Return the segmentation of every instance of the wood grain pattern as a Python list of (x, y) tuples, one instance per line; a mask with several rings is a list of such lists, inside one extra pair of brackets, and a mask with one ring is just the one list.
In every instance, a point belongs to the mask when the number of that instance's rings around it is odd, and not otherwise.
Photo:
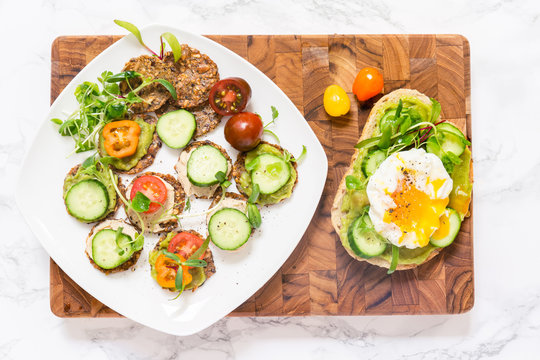
[[(464, 221), (460, 234), (453, 245), (445, 249), (436, 258), (416, 269), (387, 275), (385, 270), (354, 260), (344, 250), (330, 223), (330, 207), (341, 176), (348, 166), (353, 149), (373, 104), (380, 96), (365, 103), (358, 103), (350, 92), (355, 74), (363, 67), (370, 66), (381, 70), (385, 79), (385, 93), (403, 87), (415, 88), (441, 101), (443, 118), (456, 122), (471, 138), (470, 71), (470, 49), (466, 39), (458, 35), (257, 35), (249, 36), (211, 35), (210, 38), (240, 55), (263, 71), (284, 91), (303, 114), (325, 149), (329, 163), (328, 179), (315, 216), (295, 251), (268, 283), (234, 311), (231, 316), (429, 314), (463, 313), (471, 309), (474, 303), (473, 242), (472, 217)], [(51, 82), (51, 102), (55, 99), (74, 76), (99, 53), (121, 37), (115, 36), (70, 36), (58, 38), (52, 45)], [(53, 313), (62, 317), (115, 317), (119, 315), (94, 299), (69, 278), (52, 260), (50, 270), (50, 300)], [(325, 113), (322, 100), (325, 87), (333, 83), (344, 87), (352, 100), (350, 113), (343, 117), (331, 118)]]

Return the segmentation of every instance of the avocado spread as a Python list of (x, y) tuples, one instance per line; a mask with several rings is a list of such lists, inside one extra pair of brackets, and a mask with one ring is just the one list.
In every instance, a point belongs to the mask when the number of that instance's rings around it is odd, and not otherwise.
[[(294, 168), (290, 162), (288, 162), (288, 167), (289, 165), (291, 175), (287, 183), (276, 192), (271, 194), (260, 194), (257, 203), (262, 205), (275, 204), (282, 200), (290, 197), (293, 189), (296, 182), (297, 174)], [(272, 154), (283, 158), (282, 152), (278, 149), (268, 144), (260, 144), (254, 149), (248, 152), (245, 160), (245, 164), (249, 164), (253, 159), (262, 154)], [(250, 196), (252, 192), (251, 177), (249, 173), (246, 171), (241, 174), (239, 186), (243, 192)]]
[[(115, 188), (108, 174), (104, 170), (101, 166), (96, 166), (97, 176), (92, 175), (84, 173), (81, 165), (75, 175), (69, 175), (65, 178), (64, 182), (63, 191), (63, 198), (65, 199), (67, 193), (71, 187), (80, 182), (84, 180), (94, 179), (99, 181), (106, 187), (109, 200), (109, 205), (106, 212), (102, 218), (113, 212), (116, 206), (116, 201), (117, 201)], [(114, 180), (117, 181), (116, 175)]]
[[(175, 232), (170, 232), (166, 237), (159, 245), (159, 250), (152, 250), (149, 255), (149, 262), (151, 266), (151, 274), (152, 278), (157, 281), (157, 272), (155, 269), (155, 264), (157, 259), (160, 254), (160, 250), (167, 250), (167, 249), (172, 238), (178, 234)], [(192, 277), (192, 281), (185, 286), (184, 290), (187, 290), (201, 286), (206, 280), (206, 276), (203, 267), (193, 267), (188, 270)]]
[[(141, 159), (147, 152), (150, 145), (152, 141), (155, 129), (155, 125), (147, 123), (143, 119), (139, 118), (132, 119), (140, 126), (141, 130), (137, 147), (136, 152), (132, 155), (128, 156), (124, 158), (116, 158), (111, 161), (111, 163), (116, 169), (120, 170), (127, 171), (134, 167)], [(108, 156), (104, 146), (104, 138), (100, 133), (99, 142), (99, 151), (102, 156)]]
[[(365, 206), (369, 204), (365, 186), (360, 189), (347, 189), (342, 202), (341, 210), (344, 214), (341, 219), (342, 224), (340, 237), (342, 241), (343, 246), (350, 250), (350, 246), (347, 240), (347, 232), (350, 225), (357, 217), (361, 215)], [(470, 192), (472, 188), (469, 177), (469, 172), (471, 156), (470, 151), (466, 148), (461, 157), (462, 163), (455, 167), (451, 175), (454, 184), (454, 188), (451, 193), (449, 207), (453, 208), (461, 214), (463, 207), (467, 213), (469, 201), (467, 201), (465, 206), (461, 206), (461, 211), (455, 208), (457, 203), (462, 205), (464, 201), (459, 201), (462, 197), (457, 196), (457, 194), (467, 193), (470, 202)], [(419, 264), (425, 261), (436, 247), (429, 244), (421, 248), (409, 249), (404, 247), (400, 247), (398, 264)], [(431, 121), (432, 111), (431, 107), (418, 100), (413, 97), (402, 97), (404, 111), (410, 111), (417, 112), (421, 117), (421, 121)], [(369, 151), (366, 149), (360, 149), (357, 157), (353, 165), (353, 175), (363, 184), (367, 183), (367, 179), (361, 169), (363, 161)], [(376, 113), (380, 120), (387, 112), (395, 111), (398, 103), (388, 103)], [(391, 258), (391, 246), (388, 246), (385, 252), (378, 256), (390, 262)], [(372, 136), (377, 136), (380, 132), (378, 124)]]

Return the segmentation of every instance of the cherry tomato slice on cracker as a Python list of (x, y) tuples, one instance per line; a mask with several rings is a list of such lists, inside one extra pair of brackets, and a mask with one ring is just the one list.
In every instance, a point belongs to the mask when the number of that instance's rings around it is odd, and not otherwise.
[(244, 79), (235, 77), (219, 80), (211, 89), (209, 95), (209, 102), (214, 111), (223, 116), (232, 115), (242, 112), (245, 108), (251, 96), (251, 88), (247, 82)]
[(140, 192), (149, 198), (151, 202), (149, 208), (144, 214), (150, 214), (155, 212), (161, 208), (162, 204), (164, 204), (167, 198), (167, 190), (166, 186), (162, 180), (158, 177), (149, 175), (145, 175), (138, 178), (133, 182), (132, 188), (130, 194), (130, 200), (133, 200), (138, 192)]

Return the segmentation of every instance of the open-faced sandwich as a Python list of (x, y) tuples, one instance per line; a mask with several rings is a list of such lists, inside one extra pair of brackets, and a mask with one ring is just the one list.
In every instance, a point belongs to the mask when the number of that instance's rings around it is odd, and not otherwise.
[(341, 182), (332, 207), (332, 222), (344, 247), (350, 255), (359, 260), (383, 267), (389, 268), (389, 272), (413, 268), (431, 259), (438, 254), (441, 248), (450, 245), (457, 236), (463, 219), (467, 216), (472, 191), (470, 143), (459, 129), (449, 122), (439, 120), (440, 104), (415, 90), (401, 89), (384, 96), (375, 104), (365, 125), (350, 166)]
[(209, 239), (204, 239), (198, 232), (191, 230), (185, 230), (180, 232), (171, 232), (166, 235), (161, 237), (154, 249), (149, 253), (149, 261), (151, 268), (151, 275), (162, 288), (172, 291), (195, 290), (216, 272), (211, 251), (208, 247)]
[(144, 238), (137, 231), (134, 227), (126, 223), (123, 220), (111, 219), (102, 222), (94, 226), (87, 237), (86, 244), (86, 253), (90, 261), (95, 268), (107, 274), (126, 270), (133, 266), (137, 261), (143, 248)]
[(294, 158), (289, 152), (278, 145), (272, 144), (262, 140), (254, 149), (247, 152), (240, 153), (235, 164), (233, 173), (237, 187), (239, 192), (249, 197), (253, 191), (253, 186), (258, 186), (260, 194), (256, 202), (257, 204), (264, 205), (276, 204), (290, 197), (295, 186), (298, 181), (297, 165)]
[(220, 186), (220, 179), (215, 175), (221, 172), (228, 181), (232, 178), (232, 161), (224, 148), (210, 141), (196, 141), (184, 148), (175, 167), (180, 182), (187, 196), (195, 195), (196, 198), (202, 198), (207, 199), (212, 198)]
[(235, 193), (227, 192), (222, 200), (222, 194), (217, 195), (212, 202), (210, 206), (212, 210), (207, 215), (207, 221), (209, 236), (214, 244), (221, 249), (226, 250), (236, 250), (246, 243), (252, 233), (252, 228), (248, 216), (248, 200), (245, 196)]
[[(171, 231), (178, 226), (178, 220), (177, 216), (182, 213), (185, 203), (185, 195), (181, 185), (172, 175), (153, 172), (146, 172), (136, 176), (127, 187), (124, 197), (133, 204), (139, 194), (146, 196), (149, 200), (148, 210), (141, 212), (137, 212), (132, 208), (125, 205), (125, 211), (130, 221), (140, 232), (143, 227), (147, 231), (154, 233), (158, 233)], [(141, 224), (141, 219), (144, 224)]]
[(156, 125), (157, 119), (155, 115), (144, 114), (144, 116), (139, 115), (130, 120), (115, 120), (105, 125), (100, 133), (98, 151), (102, 157), (112, 157), (110, 164), (116, 171), (128, 174), (135, 174), (140, 172), (152, 164), (162, 144), (156, 132)]
[(119, 206), (115, 190), (112, 181), (116, 182), (119, 188), (123, 187), (117, 176), (110, 177), (110, 175), (102, 164), (98, 162), (85, 166), (87, 164), (78, 165), (72, 168), (65, 177), (63, 188), (63, 196), (66, 208), (69, 214), (80, 221), (87, 223), (95, 222), (103, 219), (110, 215), (113, 215)]

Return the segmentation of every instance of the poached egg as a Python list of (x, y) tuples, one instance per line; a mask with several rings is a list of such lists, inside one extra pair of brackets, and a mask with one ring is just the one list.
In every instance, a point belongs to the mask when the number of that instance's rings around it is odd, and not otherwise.
[(440, 219), (444, 212), (449, 201), (449, 195), (452, 190), (453, 184), (452, 180), (438, 157), (421, 149), (412, 149), (407, 151), (394, 153), (384, 160), (368, 181), (367, 194), (370, 204), (369, 215), (376, 231), (397, 246), (412, 249), (426, 246), (429, 242), (431, 236), (440, 226)]

